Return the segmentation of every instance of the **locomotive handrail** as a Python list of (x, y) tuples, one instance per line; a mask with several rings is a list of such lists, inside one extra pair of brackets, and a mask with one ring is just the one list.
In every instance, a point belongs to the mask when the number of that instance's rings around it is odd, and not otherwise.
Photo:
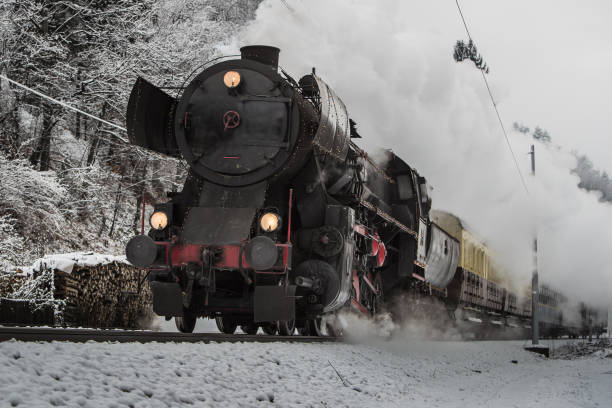
[(418, 239), (418, 233), (405, 225), (384, 211), (376, 207), (370, 203), (364, 200), (359, 200), (359, 204), (364, 207), (374, 212), (382, 218), (389, 222), (394, 224), (406, 233), (412, 236), (416, 239)]
[(351, 140), (349, 140), (349, 146), (354, 149), (355, 152), (369, 162), (389, 183), (395, 183), (395, 180), (387, 174), (388, 173), (372, 160), (370, 156), (355, 143)]

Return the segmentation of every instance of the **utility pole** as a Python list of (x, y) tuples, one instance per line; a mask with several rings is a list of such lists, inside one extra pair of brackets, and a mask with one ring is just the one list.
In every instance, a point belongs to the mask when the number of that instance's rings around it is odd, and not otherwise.
[(608, 306), (608, 338), (611, 338), (612, 340), (612, 305)]
[[(531, 323), (532, 327), (532, 345), (539, 345), (539, 330), (538, 307), (539, 288), (537, 262), (537, 225), (536, 225), (533, 243), (533, 262), (532, 283), (532, 319)], [(531, 150), (529, 154), (531, 155), (531, 166), (532, 176), (535, 176), (535, 152), (534, 145), (531, 145)]]

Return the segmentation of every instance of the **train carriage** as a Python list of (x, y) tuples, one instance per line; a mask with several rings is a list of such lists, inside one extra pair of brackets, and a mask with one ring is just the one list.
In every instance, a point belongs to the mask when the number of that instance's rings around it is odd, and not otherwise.
[[(495, 253), (473, 233), (458, 216), (442, 211), (431, 210), (431, 221), (438, 224), (460, 243), (460, 258), (455, 277), (447, 289), (448, 293), (446, 303), (457, 309), (463, 318), (487, 325), (495, 325), (513, 329), (512, 337), (527, 337), (531, 324), (532, 305), (530, 284), (521, 288), (512, 283), (512, 275), (495, 261)], [(607, 313), (582, 302), (572, 303), (566, 296), (549, 284), (540, 284), (537, 306), (540, 334), (545, 337), (600, 335), (605, 332)], [(498, 336), (501, 330), (497, 329), (496, 334), (484, 327), (479, 335), (491, 335)]]

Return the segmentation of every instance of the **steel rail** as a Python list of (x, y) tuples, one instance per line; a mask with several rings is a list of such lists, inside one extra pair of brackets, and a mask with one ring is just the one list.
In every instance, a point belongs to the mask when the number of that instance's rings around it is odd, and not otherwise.
[(126, 330), (110, 330), (58, 328), (12, 327), (0, 327), (0, 342), (14, 340), (28, 342), (49, 342), (53, 341), (80, 342), (94, 341), (99, 342), (138, 342), (143, 343), (156, 342), (205, 343), (215, 343), (227, 342), (231, 343), (244, 342), (277, 342), (310, 343), (337, 342), (343, 339), (334, 337), (298, 336), (281, 336), (237, 334), (233, 335), (217, 333), (184, 333)]

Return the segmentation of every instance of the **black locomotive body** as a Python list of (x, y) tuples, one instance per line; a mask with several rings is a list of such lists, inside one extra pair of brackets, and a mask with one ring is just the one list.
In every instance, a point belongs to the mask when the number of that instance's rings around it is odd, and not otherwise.
[(376, 314), (384, 295), (399, 288), (444, 288), (455, 275), (459, 254), (459, 242), (428, 221), (430, 204), (425, 179), (390, 151), (383, 163), (376, 163), (350, 140), (359, 136), (343, 102), (314, 71), (297, 82), (278, 69), (278, 49), (264, 46), (242, 47), (241, 58), (221, 62), (206, 68), (174, 99), (140, 77), (134, 86), (128, 108), (128, 132), (132, 143), (187, 161), (189, 173), (182, 192), (173, 194), (168, 202), (155, 205), (150, 234), (133, 237), (125, 250), (129, 261), (150, 271), (149, 278), (156, 314), (177, 318), (177, 324), (182, 331), (192, 331), (197, 316), (215, 317), (220, 330), (230, 333), (240, 324), (247, 333), (262, 325), (266, 332), (292, 333), (296, 324), (302, 333), (319, 334), (324, 318), (349, 305), (363, 313)]

